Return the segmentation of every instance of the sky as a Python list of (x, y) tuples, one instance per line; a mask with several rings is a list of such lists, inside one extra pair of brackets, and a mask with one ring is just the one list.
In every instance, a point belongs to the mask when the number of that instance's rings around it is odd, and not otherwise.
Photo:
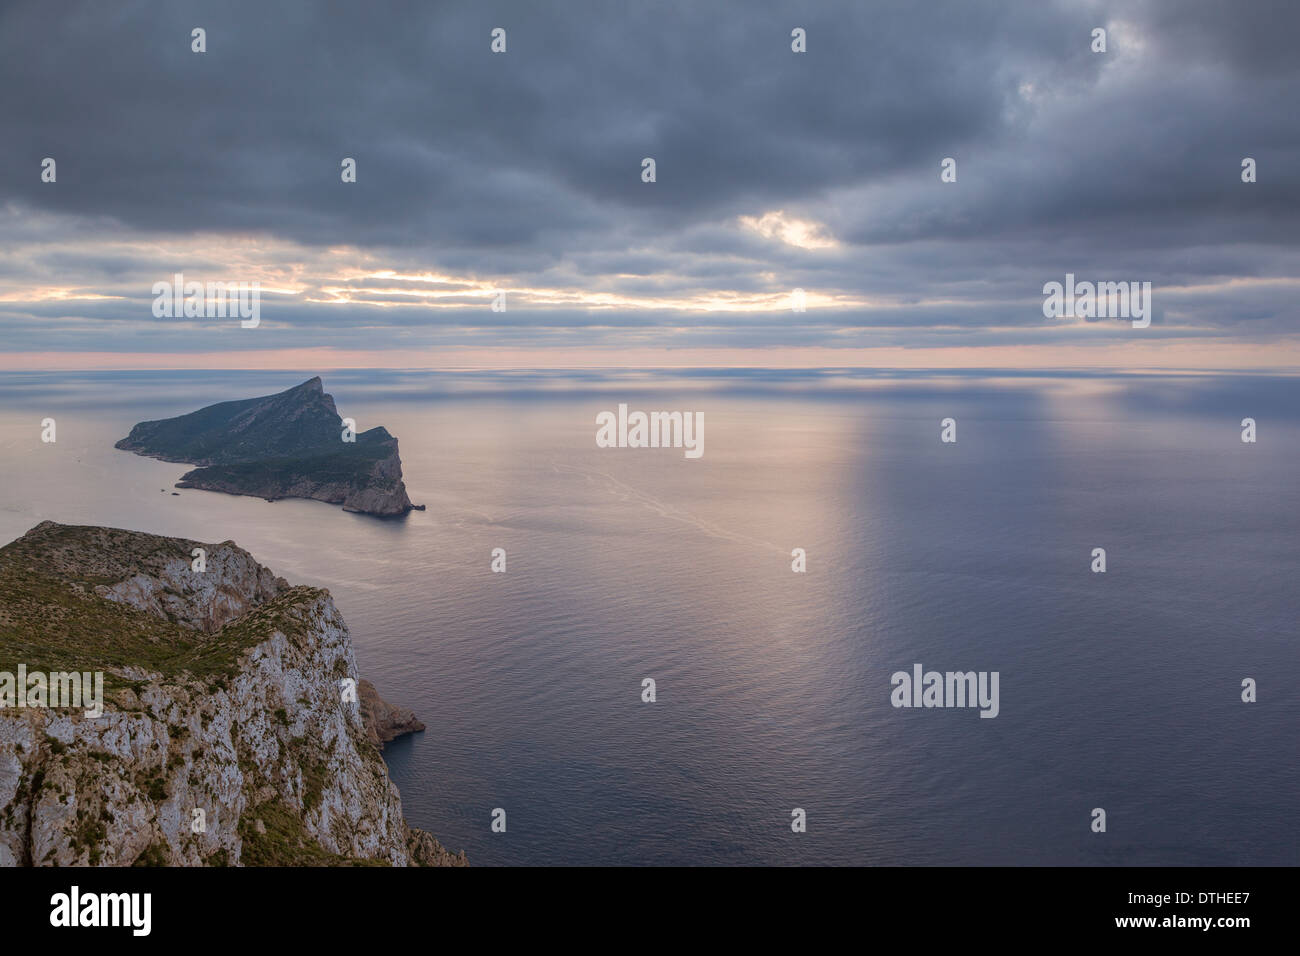
[[(773, 2), (762, 0), (299, 3), (0, 2), (0, 368), (616, 367), (620, 366), (1300, 368), (1299, 59), (1300, 5), (1289, 0)], [(1151, 282), (1152, 324), (1044, 316), (1044, 285), (1069, 274), (1079, 281)], [(258, 282), (261, 320), (154, 315), (155, 282)], [(1256, 182), (1241, 181), (1244, 158), (1255, 159)], [(356, 182), (341, 180), (346, 157), (356, 161)], [(806, 52), (792, 51), (794, 29), (806, 31)], [(1106, 30), (1106, 52), (1093, 51), (1095, 28)], [(643, 159), (655, 160), (655, 182), (643, 182)], [(944, 159), (955, 160), (956, 181), (942, 181)], [(205, 52), (193, 51), (193, 29), (205, 30)], [(505, 52), (492, 51), (495, 28), (505, 30)]]

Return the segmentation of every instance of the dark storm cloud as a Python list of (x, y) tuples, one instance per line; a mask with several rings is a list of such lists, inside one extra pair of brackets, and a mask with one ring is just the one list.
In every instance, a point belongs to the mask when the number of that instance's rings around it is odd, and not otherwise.
[[(962, 145), (997, 135), (1014, 81), (1007, 54), (1017, 50), (1022, 62), (1071, 66), (1085, 83), (1100, 69), (1082, 44), (1090, 19), (962, 1), (948, 4), (782, 6), (750, 3), (613, 5), (601, 3), (491, 5), (403, 4), (307, 6), (299, 4), (17, 6), (4, 18), (4, 112), (23, 135), (6, 139), (4, 195), (80, 214), (96, 211), (147, 229), (263, 228), (309, 242), (421, 242), (496, 246), (608, 225), (610, 218), (638, 211), (660, 227), (814, 195), (923, 162), (929, 168)], [(61, 157), (61, 187), (44, 191), (29, 171), (42, 155)], [(361, 163), (357, 189), (340, 190), (338, 163), (346, 154)], [(788, 32), (796, 24), (810, 30), (812, 55), (792, 56)], [(646, 189), (638, 177), (644, 155), (661, 163), (658, 189)], [(489, 30), (506, 26), (511, 47), (504, 57), (488, 53)], [(198, 24), (208, 30), (208, 54), (190, 53), (189, 31)]]
[[(13, 348), (85, 346), (95, 324), (147, 320), (148, 285), (176, 270), (222, 272), (219, 256), (169, 251), (167, 236), (252, 234), (316, 249), (346, 245), (370, 252), (389, 269), (495, 278), (517, 286), (565, 286), (648, 297), (809, 287), (884, 300), (871, 309), (781, 317), (711, 313), (691, 320), (653, 309), (601, 312), (378, 309), (399, 298), (378, 290), (353, 306), (267, 301), (268, 345), (278, 326), (303, 331), (292, 344), (328, 344), (335, 328), (382, 327), (370, 344), (398, 345), (417, 328), (533, 329), (538, 343), (558, 329), (672, 327), (673, 344), (752, 339), (789, 345), (855, 342), (835, 330), (896, 326), (898, 342), (929, 342), (936, 330), (1041, 325), (1041, 284), (1065, 274), (1207, 286), (1234, 278), (1297, 277), (1300, 137), (1290, 116), (1300, 91), (1299, 6), (1288, 2), (1083, 2), (653, 3), (574, 2), (309, 4), (264, 1), (229, 3), (12, 3), (0, 9), (0, 202), (14, 228), (0, 246), (0, 277), (124, 296), (128, 299), (0, 305)], [(1278, 335), (1294, 317), (1294, 288), (1282, 284), (1165, 300), (1160, 324)], [(778, 210), (823, 224), (842, 245), (809, 252), (736, 227), (736, 218)], [(1259, 160), (1260, 182), (1246, 187), (1238, 176), (1243, 155)], [(1089, 51), (1092, 27), (1110, 27), (1108, 54)], [(38, 181), (42, 157), (58, 159), (58, 184)], [(939, 161), (957, 158), (958, 183), (939, 183)], [(508, 53), (489, 53), (491, 28), (508, 30)], [(807, 29), (809, 53), (791, 54), (790, 29)], [(338, 181), (343, 156), (357, 158), (358, 183)], [(640, 159), (656, 158), (658, 182), (640, 182)], [(206, 29), (208, 52), (190, 52), (190, 30)], [(139, 331), (157, 344), (178, 335), (174, 327)], [(139, 239), (141, 246), (93, 248), (94, 240)], [(294, 267), (283, 248), (272, 263)], [(193, 334), (176, 348), (202, 348)]]

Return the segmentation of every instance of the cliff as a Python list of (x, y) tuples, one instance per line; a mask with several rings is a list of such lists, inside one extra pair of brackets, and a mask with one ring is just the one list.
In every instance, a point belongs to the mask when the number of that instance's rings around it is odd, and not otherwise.
[[(0, 707), (0, 865), (465, 865), (464, 854), (453, 855), (428, 834), (408, 826), (376, 743), (415, 718), (367, 694), (349, 694), (360, 681), (346, 624), (325, 589), (288, 585), (231, 542), (209, 544), (104, 528), (76, 527), (44, 522), (0, 550), (0, 672), (104, 672), (103, 714), (96, 718), (83, 707)], [(194, 548), (206, 550), (206, 570), (191, 569)]]
[(362, 678), (357, 685), (360, 707), (368, 739), (372, 745), (381, 750), (386, 743), (406, 734), (423, 731), (427, 728), (409, 709), (390, 705), (380, 697), (374, 685)]
[(313, 499), (341, 505), (348, 511), (383, 516), (402, 515), (414, 508), (405, 490), (397, 439), (381, 426), (356, 434), (354, 442), (342, 442), (343, 424), (331, 396), (324, 392), (321, 379), (317, 377), (276, 395), (216, 404), (176, 418), (138, 423), (115, 447), (162, 460), (201, 465), (183, 475), (177, 486), (274, 499), (291, 497)]

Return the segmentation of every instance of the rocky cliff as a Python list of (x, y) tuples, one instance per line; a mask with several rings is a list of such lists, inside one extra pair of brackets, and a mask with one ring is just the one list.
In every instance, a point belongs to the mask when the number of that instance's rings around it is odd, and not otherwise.
[[(0, 711), (0, 865), (465, 865), (428, 834), (409, 827), (378, 749), (385, 736), (419, 723), (408, 712), (389, 707), (369, 688), (363, 694), (347, 627), (326, 590), (288, 585), (231, 542), (210, 544), (110, 529), (65, 526), (46, 521), (0, 550), (0, 672), (104, 672), (103, 714), (90, 717), (85, 708), (4, 706)], [(195, 570), (194, 549), (205, 551), (205, 569)]]
[(371, 682), (361, 679), (357, 687), (361, 711), (368, 738), (372, 745), (381, 750), (386, 743), (404, 735), (425, 730), (425, 724), (417, 719), (412, 711), (406, 708), (392, 706), (382, 699)]
[(404, 486), (397, 439), (381, 426), (356, 434), (355, 441), (343, 442), (343, 421), (318, 376), (284, 392), (259, 398), (221, 403), (176, 418), (138, 423), (115, 447), (167, 461), (191, 463), (202, 466), (183, 475), (176, 486), (267, 498), (308, 498), (342, 505), (345, 510), (382, 516), (400, 515), (420, 506), (412, 505)]

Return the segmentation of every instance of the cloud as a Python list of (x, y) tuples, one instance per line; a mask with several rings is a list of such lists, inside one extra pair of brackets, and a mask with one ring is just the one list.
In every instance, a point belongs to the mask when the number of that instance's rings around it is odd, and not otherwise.
[[(1062, 343), (1119, 330), (1071, 330), (1042, 320), (1041, 285), (1066, 273), (1153, 282), (1159, 317), (1152, 336), (1258, 343), (1295, 335), (1300, 199), (1290, 109), (1300, 91), (1300, 66), (1289, 45), (1300, 16), (1292, 3), (1251, 2), (1249, 16), (1218, 2), (1053, 3), (959, 0), (805, 4), (722, 0), (707, 4), (611, 5), (603, 2), (349, 5), (139, 3), (6, 4), (0, 17), (0, 317), (9, 350), (123, 351), (343, 347), (360, 336), (374, 349), (474, 345), (617, 348), (621, 346), (834, 348)], [(162, 324), (147, 312), (151, 283), (178, 271), (203, 279), (260, 280), (269, 292), (255, 339), (216, 326)], [(1090, 52), (1091, 29), (1108, 27), (1108, 53)], [(1258, 160), (1259, 182), (1240, 182), (1242, 157)], [(790, 51), (792, 27), (807, 29), (808, 53)], [(192, 27), (207, 29), (207, 53), (190, 52)], [(490, 52), (489, 32), (507, 29), (507, 53)], [(40, 161), (56, 158), (58, 182), (40, 182)], [(793, 288), (808, 291), (808, 312), (788, 310)], [(339, 181), (344, 157), (357, 160), (357, 183)], [(641, 159), (656, 158), (657, 182), (641, 182)], [(940, 161), (955, 158), (957, 182), (940, 182)], [(509, 311), (490, 311), (494, 290), (508, 290)]]
[(754, 232), (766, 239), (774, 239), (795, 247), (808, 250), (834, 248), (840, 243), (828, 232), (824, 224), (787, 215), (784, 210), (772, 210), (759, 217), (741, 216), (739, 220), (741, 226)]

